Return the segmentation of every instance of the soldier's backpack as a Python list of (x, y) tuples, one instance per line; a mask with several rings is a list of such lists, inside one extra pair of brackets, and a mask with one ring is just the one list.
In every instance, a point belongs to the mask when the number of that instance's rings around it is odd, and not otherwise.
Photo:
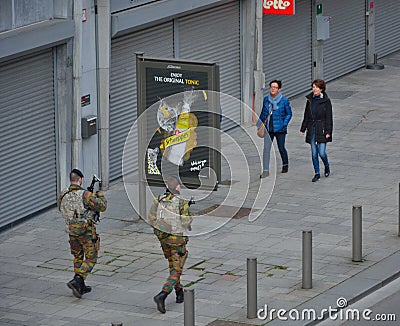
[(59, 209), (66, 223), (67, 231), (71, 234), (76, 235), (80, 235), (86, 232), (88, 219), (88, 210), (84, 206), (82, 198), (84, 192), (83, 188), (75, 191), (70, 191), (70, 190), (63, 194), (60, 201), (60, 205)]
[(180, 206), (180, 200), (178, 196), (176, 196), (168, 200), (164, 198), (166, 197), (160, 199), (157, 209), (157, 216), (155, 225), (160, 231), (171, 234), (175, 234), (180, 235), (183, 233), (184, 229), (182, 225), (179, 206)]

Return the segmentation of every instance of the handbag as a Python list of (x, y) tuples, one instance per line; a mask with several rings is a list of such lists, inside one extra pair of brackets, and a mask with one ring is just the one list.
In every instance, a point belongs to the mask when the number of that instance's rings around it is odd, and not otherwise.
[(257, 130), (257, 136), (261, 138), (264, 138), (265, 134), (265, 123), (267, 122), (263, 122), (259, 127)]
[(264, 138), (266, 129), (266, 123), (271, 115), (272, 115), (273, 110), (271, 110), (268, 115), (265, 121), (261, 124), (257, 130), (257, 136), (261, 138)]

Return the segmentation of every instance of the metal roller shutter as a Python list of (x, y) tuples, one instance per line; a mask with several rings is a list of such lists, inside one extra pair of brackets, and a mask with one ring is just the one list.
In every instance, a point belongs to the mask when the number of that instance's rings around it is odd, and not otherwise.
[[(122, 158), (125, 141), (131, 127), (136, 120), (137, 110), (136, 67), (136, 59), (135, 52), (141, 51), (147, 56), (169, 58), (173, 58), (173, 25), (171, 21), (160, 25), (137, 32), (112, 40), (111, 55), (110, 96), (110, 134), (109, 138), (110, 144), (110, 180), (114, 180), (122, 176)], [(137, 170), (137, 160), (135, 160), (133, 170)]]
[[(179, 57), (183, 59), (212, 62), (216, 62), (219, 66), (220, 72), (220, 91), (241, 100), (240, 43), (240, 1), (234, 1), (214, 8), (180, 18), (178, 21), (179, 31)], [(221, 128), (227, 130), (241, 123), (241, 109), (236, 105), (231, 105), (231, 99), (225, 96), (221, 100), (221, 104), (223, 115), (229, 117), (222, 119)]]
[[(269, 81), (275, 79), (282, 80), (282, 92), (284, 96), (289, 97), (296, 95), (309, 89), (312, 81), (312, 19), (311, 13), (312, 5), (310, 1), (301, 0), (296, 2), (296, 12), (294, 16), (263, 15), (263, 69), (266, 79), (266, 87)], [(266, 95), (269, 90), (267, 86), (264, 91)]]
[[(3, 172), (12, 183), (0, 189), (0, 228), (55, 204), (57, 196), (56, 149), (55, 116), (54, 83), (52, 49), (41, 53), (0, 64), (0, 118), (1, 124), (0, 133), (1, 151), (0, 164)], [(46, 185), (38, 191), (38, 176), (46, 178)]]
[(327, 81), (331, 80), (357, 69), (365, 66), (366, 54), (365, 4), (365, 0), (355, 0), (351, 1), (345, 0), (338, 0), (336, 1), (327, 1), (324, 5), (324, 14), (332, 17), (330, 24), (330, 38), (324, 42), (324, 79)]
[(376, 52), (380, 58), (381, 57), (387, 55), (400, 49), (400, 4), (398, 0), (377, 0), (375, 3), (375, 40)]

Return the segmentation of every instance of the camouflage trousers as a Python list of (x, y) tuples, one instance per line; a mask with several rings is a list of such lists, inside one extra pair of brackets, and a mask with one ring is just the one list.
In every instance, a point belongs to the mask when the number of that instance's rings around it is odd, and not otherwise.
[[(95, 225), (90, 227), (80, 228), (80, 231), (75, 229), (75, 232), (69, 234), (69, 241), (70, 245), (71, 253), (74, 257), (74, 272), (79, 275), (85, 280), (88, 274), (90, 274), (94, 267), (97, 262), (98, 255), (98, 251), (96, 248), (96, 242), (92, 242), (96, 238), (96, 234)], [(70, 232), (71, 230), (71, 224), (70, 226)]]
[(168, 261), (169, 267), (169, 275), (166, 281), (163, 286), (162, 291), (170, 293), (175, 289), (177, 291), (181, 288), (180, 279), (184, 265), (188, 255), (188, 252), (185, 245), (176, 246), (172, 246), (169, 244), (161, 240), (160, 242), (165, 257)]

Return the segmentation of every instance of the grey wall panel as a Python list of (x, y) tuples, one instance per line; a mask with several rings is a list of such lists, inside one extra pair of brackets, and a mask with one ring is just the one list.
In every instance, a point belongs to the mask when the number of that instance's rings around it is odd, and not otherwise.
[(266, 79), (266, 87), (263, 94), (268, 94), (268, 82), (274, 79), (282, 80), (283, 85), (282, 90), (282, 94), (288, 97), (296, 95), (309, 89), (312, 81), (312, 31), (311, 2), (309, 1), (301, 0), (296, 2), (296, 12), (294, 16), (267, 15), (263, 15), (263, 69)]
[(396, 51), (400, 50), (400, 2), (397, 0), (377, 0), (375, 3), (375, 38), (376, 52), (378, 55), (378, 57), (382, 57)]
[(365, 0), (339, 0), (335, 1), (324, 1), (324, 15), (331, 16), (330, 27), (330, 38), (324, 42), (324, 79), (328, 81), (365, 66), (366, 55)]
[(17, 29), (4, 33), (0, 33), (0, 61), (9, 61), (22, 55), (27, 55), (31, 53), (35, 53), (41, 50), (64, 43), (69, 39), (74, 38), (74, 23), (72, 20), (58, 19), (51, 20), (38, 23), (25, 27), (22, 29)]
[(209, 8), (222, 3), (231, 1), (233, 0), (177, 0), (149, 1), (145, 0), (141, 1), (131, 1), (127, 0), (117, 1), (112, 0), (111, 5), (112, 16), (111, 18), (112, 30), (111, 32), (113, 37), (133, 32), (148, 26), (153, 25), (155, 21), (164, 22), (175, 18), (181, 16)]
[(110, 3), (111, 13), (117, 12), (121, 12), (121, 11), (140, 6), (154, 2), (158, 2), (161, 0), (137, 0), (133, 1), (127, 0), (111, 0)]
[(33, 1), (29, 0), (14, 0), (15, 20), (15, 27), (19, 27), (34, 23), (41, 21), (46, 20), (53, 18), (53, 0), (37, 0)]
[(9, 1), (0, 1), (0, 32), (2, 32), (11, 29), (13, 26), (13, 15), (12, 4), (11, 0), (7, 0)]
[[(7, 178), (13, 182), (9, 187), (1, 187), (0, 192), (0, 228), (31, 214), (55, 204), (57, 196), (56, 151), (55, 120), (54, 83), (52, 50), (50, 49), (44, 52), (0, 64), (0, 146), (1, 150), (0, 165), (3, 171), (7, 171)], [(37, 180), (44, 177), (46, 181), (43, 191), (37, 189)]]
[[(173, 58), (173, 25), (171, 21), (160, 25), (130, 34), (112, 40), (111, 55), (110, 96), (110, 180), (114, 180), (122, 177), (122, 158), (125, 141), (131, 127), (136, 120), (137, 110), (136, 67), (136, 59), (135, 52), (143, 51), (145, 56), (168, 58)], [(133, 169), (137, 169), (137, 160), (134, 165)]]
[(0, 0), (0, 31), (3, 31), (17, 28), (31, 24), (37, 23), (41, 21), (52, 19), (54, 16), (54, 0), (34, 0), (36, 1), (28, 0)]
[[(218, 63), (220, 70), (220, 91), (241, 100), (240, 43), (240, 5), (239, 0), (178, 19), (179, 33), (179, 55), (180, 59), (188, 59), (201, 61), (214, 62)], [(229, 129), (241, 123), (241, 108), (225, 101), (228, 97), (224, 97), (221, 103), (223, 114), (237, 122), (235, 123), (226, 118), (222, 120), (221, 127), (225, 130)]]

